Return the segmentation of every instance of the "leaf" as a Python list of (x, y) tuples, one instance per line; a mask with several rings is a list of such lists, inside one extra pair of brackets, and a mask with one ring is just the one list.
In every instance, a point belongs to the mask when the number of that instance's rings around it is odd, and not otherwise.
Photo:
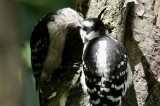
[(30, 45), (29, 41), (26, 41), (24, 48), (22, 50), (22, 56), (24, 60), (27, 65), (27, 67), (31, 67), (31, 56)]

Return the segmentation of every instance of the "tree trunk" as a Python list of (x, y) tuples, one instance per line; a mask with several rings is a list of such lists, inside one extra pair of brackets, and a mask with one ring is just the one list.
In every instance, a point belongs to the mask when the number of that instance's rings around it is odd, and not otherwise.
[[(160, 106), (160, 85), (158, 79), (160, 75), (160, 4), (159, 0), (143, 0), (139, 1), (133, 0), (79, 0), (78, 9), (84, 14), (86, 18), (93, 17), (97, 17), (101, 14), (101, 18), (104, 23), (109, 30), (111, 34), (111, 36), (123, 43), (124, 43), (126, 49), (129, 57), (129, 61), (133, 72), (133, 83), (129, 90), (128, 90), (126, 95), (122, 103), (123, 106)], [(79, 37), (70, 35), (78, 35), (78, 31), (69, 35), (66, 45), (67, 52), (64, 53), (64, 57), (68, 56), (70, 58), (63, 60), (65, 66), (71, 66), (70, 69), (64, 70), (65, 74), (59, 77), (61, 84), (56, 85), (52, 84), (56, 90), (57, 88), (56, 96), (49, 100), (48, 105), (49, 106), (87, 106), (88, 102), (88, 98), (83, 92), (81, 86), (79, 82), (79, 78), (81, 69), (81, 65), (78, 64), (78, 66), (73, 68), (76, 62), (81, 62), (82, 47), (83, 46)], [(65, 105), (61, 102), (65, 100), (66, 101)], [(67, 96), (67, 100), (63, 99)]]
[(20, 30), (18, 24), (18, 15), (16, 11), (16, 6), (13, 1), (7, 0), (0, 0), (0, 106), (23, 106), (24, 104), (24, 99), (22, 95), (22, 83), (19, 83), (23, 80), (20, 77), (21, 70), (19, 69), (22, 69), (22, 65), (21, 63), (22, 61), (20, 55), (21, 57), (20, 50), (20, 38), (19, 34)]

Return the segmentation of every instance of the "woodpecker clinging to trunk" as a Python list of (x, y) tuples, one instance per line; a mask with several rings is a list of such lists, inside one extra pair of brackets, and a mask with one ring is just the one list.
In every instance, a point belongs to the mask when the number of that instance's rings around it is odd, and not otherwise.
[(89, 94), (91, 106), (120, 106), (122, 101), (122, 97), (125, 95), (126, 91), (131, 83), (132, 81), (132, 71), (131, 71), (126, 52), (122, 44), (112, 38), (107, 35), (109, 35), (107, 30), (103, 22), (97, 18), (89, 18), (84, 21), (80, 30), (81, 37), (84, 44), (83, 54), (82, 57), (83, 65), (83, 69), (81, 77), (81, 81), (83, 89)]
[(79, 23), (83, 21), (83, 16), (78, 12), (70, 8), (64, 8), (59, 10), (55, 13), (56, 14), (52, 13), (47, 15), (43, 17), (42, 18), (36, 25), (33, 30), (30, 41), (31, 55), (31, 61), (34, 75), (36, 83), (36, 89), (41, 88), (41, 82), (48, 80), (54, 72), (54, 71), (60, 67), (62, 59), (62, 55), (65, 43), (65, 41), (68, 29), (71, 28), (75, 28), (80, 26), (81, 24)]

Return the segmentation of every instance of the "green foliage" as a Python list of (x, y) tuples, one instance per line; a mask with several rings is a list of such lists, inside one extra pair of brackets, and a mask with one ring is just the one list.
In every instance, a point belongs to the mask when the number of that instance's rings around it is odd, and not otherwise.
[(25, 44), (24, 48), (22, 50), (22, 55), (23, 59), (25, 62), (28, 68), (29, 67), (30, 69), (31, 65), (31, 58), (30, 45), (29, 41), (26, 41)]

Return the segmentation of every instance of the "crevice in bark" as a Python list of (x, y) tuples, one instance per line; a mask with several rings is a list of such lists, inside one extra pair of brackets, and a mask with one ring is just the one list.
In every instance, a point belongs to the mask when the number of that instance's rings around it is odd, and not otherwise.
[[(136, 42), (134, 41), (133, 36), (133, 32), (132, 25), (134, 17), (133, 13), (134, 9), (134, 3), (129, 3), (128, 10), (125, 12), (127, 12), (126, 15), (125, 25), (123, 26), (125, 26), (124, 30), (125, 28), (124, 32), (125, 30), (124, 35), (124, 44), (125, 48), (127, 51), (129, 57), (129, 61), (131, 66), (132, 71), (134, 74), (134, 65), (135, 67), (134, 60), (132, 58), (133, 55), (129, 53), (133, 53), (131, 51), (133, 47), (138, 49), (139, 50), (138, 46), (135, 45)], [(135, 89), (133, 83), (130, 88), (128, 90), (124, 98), (124, 103), (123, 101), (122, 106), (138, 106), (138, 104), (136, 98), (136, 94)]]
[[(124, 41), (125, 47), (127, 51), (129, 57), (131, 68), (133, 72), (133, 73), (137, 73), (137, 71), (135, 71), (135, 68), (137, 64), (141, 63), (142, 65), (142, 67), (144, 71), (145, 76), (144, 76), (147, 82), (147, 85), (148, 91), (145, 92), (150, 92), (153, 87), (157, 81), (156, 80), (154, 77), (154, 75), (151, 70), (150, 67), (150, 66), (147, 60), (145, 55), (143, 53), (140, 47), (139, 46), (139, 42), (136, 41), (133, 36), (133, 29), (132, 24), (135, 18), (135, 16), (133, 15), (135, 15), (133, 11), (134, 11), (134, 6), (133, 4), (128, 12), (128, 13), (125, 26), (125, 36)], [(131, 96), (136, 100), (132, 101), (131, 100), (132, 98), (128, 100), (128, 99), (126, 100), (130, 103), (136, 103), (136, 105), (135, 104), (129, 105), (131, 106), (138, 106), (138, 104), (137, 103), (141, 104), (140, 101), (137, 102), (138, 99), (135, 94), (135, 97), (133, 97), (133, 95), (129, 95)], [(133, 87), (134, 91), (127, 90), (129, 91), (127, 92), (136, 92), (134, 88)], [(135, 83), (137, 79), (134, 79)], [(136, 99), (137, 98), (137, 101)]]
[(142, 56), (141, 60), (144, 71), (146, 80), (147, 80), (148, 92), (150, 92), (153, 87), (156, 83), (157, 82), (155, 78), (153, 73), (152, 72), (150, 68), (150, 66), (145, 56)]

